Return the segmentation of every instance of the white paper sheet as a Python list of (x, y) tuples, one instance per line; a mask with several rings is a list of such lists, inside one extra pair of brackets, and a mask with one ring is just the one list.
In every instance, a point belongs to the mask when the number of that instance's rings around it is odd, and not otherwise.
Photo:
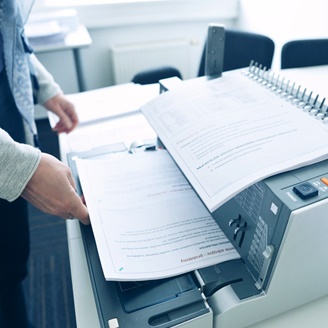
[(184, 87), (162, 94), (142, 107), (142, 111), (193, 187), (211, 212), (242, 190), (256, 182), (274, 174), (321, 160), (328, 157), (328, 127), (320, 121), (298, 108), (257, 82), (243, 75), (240, 70), (227, 72), (220, 78), (209, 81), (203, 79), (187, 82)]
[[(142, 86), (138, 84), (128, 83), (119, 85), (103, 88), (67, 95), (67, 97), (75, 106), (79, 119), (80, 126), (117, 117), (139, 111), (141, 106), (150, 100), (159, 95), (159, 84), (153, 84)], [(59, 119), (54, 113), (48, 111), (48, 115), (51, 127), (55, 126)]]
[(145, 280), (162, 278), (176, 275), (231, 259), (238, 258), (238, 254), (209, 213), (167, 152), (163, 150), (152, 152), (146, 152), (103, 160), (85, 160), (79, 159), (77, 163), (80, 180), (89, 211), (93, 230), (104, 274), (107, 280)]

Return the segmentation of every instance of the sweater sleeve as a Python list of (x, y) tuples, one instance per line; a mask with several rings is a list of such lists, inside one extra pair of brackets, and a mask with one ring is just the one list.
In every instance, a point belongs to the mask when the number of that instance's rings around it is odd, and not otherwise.
[(41, 158), (41, 151), (29, 145), (21, 144), (14, 141), (4, 130), (0, 129), (0, 198), (5, 199), (11, 202), (18, 198), (33, 175), (37, 168)]
[(39, 90), (36, 90), (36, 93), (38, 104), (42, 105), (43, 104), (48, 100), (57, 95), (58, 94), (63, 93), (62, 89), (60, 87), (55, 81), (53, 77), (45, 68), (37, 58), (34, 54), (31, 54), (31, 61), (35, 69), (39, 86)]

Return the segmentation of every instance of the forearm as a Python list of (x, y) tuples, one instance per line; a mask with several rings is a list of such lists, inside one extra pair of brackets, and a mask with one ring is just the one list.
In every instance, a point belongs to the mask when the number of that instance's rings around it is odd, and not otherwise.
[(36, 90), (37, 100), (38, 104), (42, 105), (47, 101), (57, 95), (63, 92), (59, 85), (55, 82), (53, 77), (45, 68), (36, 57), (33, 53), (31, 56), (31, 60), (35, 68), (37, 74), (37, 78), (39, 86), (39, 90)]
[(63, 92), (59, 86), (54, 80), (52, 76), (44, 67), (32, 53), (31, 58), (36, 71), (37, 79), (39, 84), (39, 88), (36, 93), (37, 102), (42, 105), (48, 110), (54, 113), (59, 117), (59, 121), (54, 128), (52, 129), (58, 133), (69, 133), (77, 126), (78, 122), (78, 117), (74, 105), (64, 96)]
[(41, 158), (41, 154), (40, 150), (28, 145), (16, 143), (4, 130), (0, 129), (0, 198), (12, 201), (19, 197), (36, 170)]

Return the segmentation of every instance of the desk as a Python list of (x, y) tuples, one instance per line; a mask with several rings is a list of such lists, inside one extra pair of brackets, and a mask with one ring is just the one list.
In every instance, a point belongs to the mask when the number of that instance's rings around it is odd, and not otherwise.
[(77, 28), (69, 32), (65, 37), (63, 41), (52, 43), (45, 43), (43, 44), (39, 43), (33, 44), (33, 42), (30, 42), (36, 54), (41, 53), (51, 52), (65, 50), (72, 50), (73, 52), (74, 59), (77, 77), (79, 89), (80, 92), (86, 90), (85, 84), (85, 80), (83, 74), (81, 59), (80, 49), (91, 45), (92, 41), (90, 36), (85, 26), (79, 25)]
[[(102, 144), (119, 142), (124, 141), (129, 144), (137, 138), (153, 138), (157, 135), (150, 127), (140, 112), (134, 111), (123, 116), (118, 116), (91, 124), (87, 125), (82, 125), (69, 135), (61, 135), (59, 139), (62, 159), (65, 161), (67, 153), (73, 150), (80, 151), (90, 149), (90, 145), (99, 146)], [(99, 323), (86, 261), (79, 223), (76, 221), (67, 221), (68, 242), (71, 266), (73, 290), (74, 296), (77, 324), (78, 328), (99, 327)], [(292, 327), (303, 328), (314, 327), (319, 328), (328, 326), (328, 296), (326, 296), (303, 306), (266, 320), (251, 326), (251, 328), (270, 328), (283, 327), (294, 328)], [(310, 81), (311, 75), (311, 85), (315, 91), (317, 88), (320, 93), (325, 89), (319, 90), (327, 85), (328, 75), (328, 66), (319, 68), (307, 69), (293, 69), (282, 72), (282, 75), (306, 85), (306, 81)], [(306, 80), (301, 80), (302, 72), (306, 72)], [(305, 284), (304, 291), (305, 293), (307, 288), (312, 288)], [(129, 101), (126, 98), (121, 101)]]
[(285, 69), (280, 71), (282, 76), (286, 76), (286, 78), (290, 79), (291, 83), (295, 82), (297, 86), (297, 83), (308, 89), (309, 92), (313, 91), (313, 95), (319, 94), (322, 97), (328, 97), (328, 83), (327, 85), (328, 77), (328, 66), (324, 65), (325, 66), (320, 66), (300, 68)]

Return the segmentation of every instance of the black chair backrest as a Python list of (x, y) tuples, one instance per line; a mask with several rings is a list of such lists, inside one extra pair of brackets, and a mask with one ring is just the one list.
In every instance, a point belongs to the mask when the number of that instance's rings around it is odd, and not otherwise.
[[(268, 69), (271, 68), (274, 53), (275, 45), (272, 39), (266, 36), (254, 33), (226, 29), (225, 32), (224, 59), (223, 66), (223, 71), (227, 71), (240, 68), (247, 67), (252, 60), (260, 64)], [(203, 76), (205, 71), (206, 44), (205, 45), (202, 56), (199, 69), (198, 76)]]
[(162, 66), (164, 67), (159, 67), (151, 69), (145, 70), (135, 75), (132, 80), (133, 83), (141, 84), (143, 85), (147, 84), (158, 83), (159, 80), (172, 77), (178, 77), (182, 80), (182, 77), (180, 73), (176, 68), (168, 66)]
[(328, 65), (328, 39), (304, 39), (302, 40), (293, 40), (285, 43), (282, 48), (281, 53), (281, 69), (322, 65)]

